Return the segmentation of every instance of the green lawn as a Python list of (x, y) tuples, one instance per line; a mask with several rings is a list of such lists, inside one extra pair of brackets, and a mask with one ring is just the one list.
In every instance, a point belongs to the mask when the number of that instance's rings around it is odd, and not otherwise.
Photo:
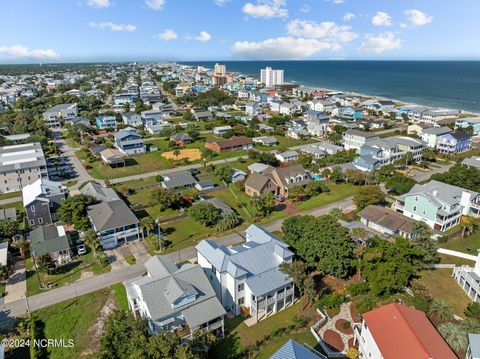
[(480, 248), (480, 231), (478, 231), (472, 235), (465, 238), (459, 237), (454, 238), (445, 243), (439, 243), (439, 247), (471, 254), (476, 255), (477, 253), (477, 249)]
[(126, 290), (123, 284), (122, 283), (118, 283), (111, 286), (109, 287), (114, 290), (114, 295), (115, 301), (117, 305), (120, 310), (128, 310), (128, 303), (127, 299)]
[(20, 191), (18, 192), (12, 192), (1, 194), (0, 195), (0, 200), (2, 200), (16, 197), (20, 197), (22, 196), (22, 192)]
[(319, 344), (311, 333), (309, 328), (304, 328), (298, 332), (281, 336), (272, 340), (266, 345), (262, 348), (260, 353), (254, 358), (259, 359), (268, 359), (282, 346), (290, 339), (296, 340), (299, 344), (306, 344), (318, 351), (322, 353), (321, 349)]
[(301, 210), (308, 210), (322, 206), (336, 201), (341, 200), (354, 195), (358, 187), (346, 183), (342, 184), (333, 184), (329, 183), (328, 186), (330, 188), (330, 192), (320, 194), (320, 195), (311, 198), (301, 203), (297, 207)]
[[(226, 328), (231, 334), (214, 347), (211, 352), (213, 358), (230, 358), (247, 346), (251, 345), (276, 329), (280, 327), (285, 327), (292, 323), (293, 318), (300, 315), (300, 311), (303, 305), (303, 301), (299, 301), (290, 307), (250, 327), (245, 326), (241, 317), (237, 317), (232, 319), (226, 318), (225, 323)], [(268, 358), (282, 345), (291, 337), (296, 335), (301, 343), (305, 342), (314, 346), (316, 342), (314, 338), (309, 331), (308, 325), (307, 328), (303, 328), (297, 333), (290, 335), (283, 335), (271, 341), (263, 347), (259, 357), (262, 358)]]
[(44, 323), (44, 330), (45, 338), (70, 340), (68, 339), (74, 339), (74, 345), (72, 348), (49, 346), (49, 358), (54, 359), (63, 359), (78, 358), (85, 356), (84, 351), (92, 341), (94, 334), (87, 332), (96, 321), (99, 314), (110, 294), (110, 289), (105, 289), (70, 300), (36, 311), (35, 316)]
[(464, 316), (463, 312), (471, 300), (468, 296), (452, 277), (452, 269), (437, 269), (432, 271), (425, 271), (420, 273), (420, 280), (429, 290), (433, 298), (438, 299), (442, 299), (451, 305), (454, 310), (455, 314), (463, 317)]
[[(110, 271), (111, 267), (108, 265), (104, 267), (100, 266), (94, 258), (93, 253), (89, 250), (87, 254), (79, 257), (73, 261), (61, 267), (53, 274), (48, 274), (40, 271), (40, 279), (44, 285), (49, 282), (52, 284), (52, 288), (57, 288), (74, 282), (79, 279), (84, 272), (92, 272), (95, 274), (101, 274)], [(42, 292), (46, 289), (41, 289), (38, 276), (35, 270), (33, 263), (32, 258), (26, 258), (26, 266), (27, 274), (26, 272), (27, 295), (31, 296)]]

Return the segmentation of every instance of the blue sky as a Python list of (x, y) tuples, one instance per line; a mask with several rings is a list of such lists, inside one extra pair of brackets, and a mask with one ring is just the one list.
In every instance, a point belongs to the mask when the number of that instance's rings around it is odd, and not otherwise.
[(2, 5), (2, 32), (0, 36), (0, 63), (98, 61), (163, 60), (245, 60), (264, 59), (268, 60), (315, 59), (441, 59), (480, 60), (480, 28), (478, 24), (480, 1), (476, 0), (223, 0), (3, 0)]

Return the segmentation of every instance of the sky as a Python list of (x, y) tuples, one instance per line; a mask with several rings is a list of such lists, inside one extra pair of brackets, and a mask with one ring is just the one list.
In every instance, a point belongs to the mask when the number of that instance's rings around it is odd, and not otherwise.
[(2, 28), (0, 35), (0, 63), (79, 62), (112, 61), (293, 60), (480, 60), (480, 27), (478, 23), (480, 1), (476, 0), (202, 0), (2, 0), (1, 12)]

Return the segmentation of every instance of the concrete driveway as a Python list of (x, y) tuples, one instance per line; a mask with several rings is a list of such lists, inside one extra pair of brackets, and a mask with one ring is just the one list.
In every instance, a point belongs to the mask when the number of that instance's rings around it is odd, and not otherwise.
[(414, 175), (413, 179), (418, 182), (422, 182), (428, 180), (434, 174), (447, 172), (453, 165), (453, 164), (442, 165), (436, 164), (435, 163), (435, 167), (434, 167), (429, 171), (421, 171), (413, 169), (410, 173)]
[(9, 303), (24, 298), (26, 291), (26, 274), (25, 261), (21, 260), (16, 262), (14, 268), (14, 272), (9, 276), (8, 281), (6, 287), (6, 295), (4, 299), (4, 304)]
[(130, 256), (134, 256), (137, 264), (142, 264), (150, 258), (144, 241), (136, 240), (127, 243), (116, 248), (109, 250), (104, 251), (108, 256), (112, 271), (124, 268), (129, 266), (124, 257)]

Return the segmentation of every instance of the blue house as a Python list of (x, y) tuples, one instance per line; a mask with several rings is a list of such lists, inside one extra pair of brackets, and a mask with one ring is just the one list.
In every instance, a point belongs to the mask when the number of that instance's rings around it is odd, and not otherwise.
[(457, 119), (455, 125), (458, 128), (466, 129), (470, 127), (473, 129), (473, 135), (476, 135), (480, 133), (480, 117), (475, 117), (471, 118), (467, 118)]
[(356, 108), (348, 106), (344, 106), (346, 107), (340, 107), (338, 110), (338, 117), (346, 119), (356, 121), (361, 119), (362, 117), (363, 110), (360, 108)]
[(371, 155), (361, 155), (363, 156), (356, 157), (352, 162), (355, 167), (363, 171), (370, 171), (375, 170), (381, 167), (382, 163), (380, 160), (375, 158)]
[(466, 132), (462, 131), (458, 131), (456, 132), (448, 133), (442, 136), (439, 140), (437, 144), (437, 148), (441, 154), (450, 154), (459, 153), (467, 151), (471, 149), (471, 140), (472, 136)]
[(117, 121), (115, 116), (102, 116), (96, 118), (96, 126), (97, 128), (102, 130), (109, 129), (116, 129), (117, 127)]
[(120, 131), (115, 134), (115, 145), (119, 151), (128, 156), (131, 155), (135, 155), (142, 154), (146, 153), (146, 148), (141, 137), (138, 133), (131, 131)]

